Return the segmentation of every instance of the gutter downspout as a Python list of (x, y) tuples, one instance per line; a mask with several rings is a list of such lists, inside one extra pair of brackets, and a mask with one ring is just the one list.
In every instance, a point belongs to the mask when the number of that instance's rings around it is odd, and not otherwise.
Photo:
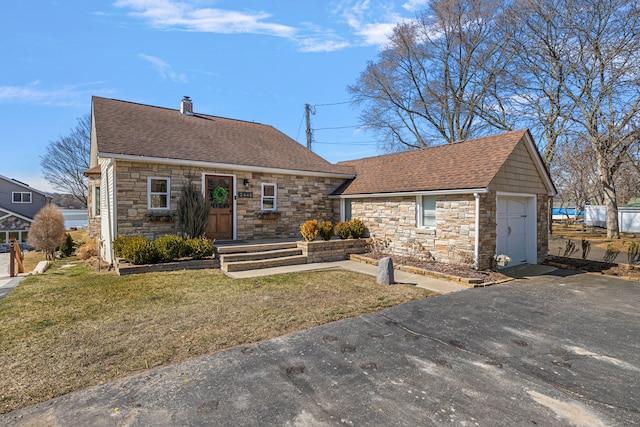
[[(113, 249), (113, 234), (111, 212), (110, 198), (109, 179), (109, 175), (107, 172), (105, 181), (106, 187), (106, 200), (107, 210), (108, 232), (109, 244), (111, 260), (108, 270), (112, 268), (114, 264), (115, 256)], [(112, 156), (107, 166), (107, 171), (113, 167), (114, 162), (114, 158)], [(112, 173), (115, 180), (115, 171), (112, 171)]]
[(475, 233), (474, 256), (474, 267), (477, 271), (479, 268), (479, 242), (480, 220), (480, 196), (478, 192), (474, 193), (475, 203)]

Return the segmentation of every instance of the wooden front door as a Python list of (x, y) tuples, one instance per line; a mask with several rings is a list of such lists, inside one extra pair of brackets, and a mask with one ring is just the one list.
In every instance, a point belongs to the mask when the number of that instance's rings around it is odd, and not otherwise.
[(207, 175), (205, 178), (205, 195), (211, 207), (208, 219), (207, 228), (205, 234), (207, 238), (214, 239), (233, 239), (233, 196), (234, 192), (232, 176)]

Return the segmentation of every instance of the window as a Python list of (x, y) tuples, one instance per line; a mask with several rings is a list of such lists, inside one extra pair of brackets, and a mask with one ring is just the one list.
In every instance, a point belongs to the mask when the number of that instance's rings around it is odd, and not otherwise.
[(158, 178), (150, 177), (148, 180), (148, 208), (152, 210), (166, 210), (170, 209), (169, 200), (170, 182), (170, 178)]
[(436, 227), (436, 200), (435, 196), (431, 195), (418, 196), (417, 223), (419, 227)]
[(93, 216), (95, 217), (99, 217), (100, 215), (101, 200), (100, 197), (100, 186), (96, 186), (94, 187), (93, 198)]
[(262, 184), (261, 210), (275, 211), (277, 206), (277, 184)]
[(13, 192), (12, 195), (12, 199), (13, 203), (31, 203), (32, 201), (32, 193), (30, 192)]
[(350, 221), (352, 218), (352, 200), (350, 199), (344, 199), (344, 221)]

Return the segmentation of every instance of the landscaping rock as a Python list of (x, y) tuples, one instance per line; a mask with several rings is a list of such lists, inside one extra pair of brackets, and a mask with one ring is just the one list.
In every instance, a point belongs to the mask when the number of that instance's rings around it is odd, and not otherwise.
[(394, 283), (394, 276), (393, 261), (389, 256), (384, 258), (380, 259), (378, 266), (377, 282), (378, 284), (389, 285)]

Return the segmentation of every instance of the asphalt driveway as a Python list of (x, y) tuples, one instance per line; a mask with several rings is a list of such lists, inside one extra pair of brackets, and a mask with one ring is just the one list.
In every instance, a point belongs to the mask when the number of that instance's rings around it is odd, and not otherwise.
[(640, 425), (640, 284), (591, 274), (578, 274), (557, 270), (535, 278), (527, 278), (487, 288), (471, 289), (401, 305), (381, 312), (321, 326), (251, 346), (237, 348), (162, 369), (153, 370), (0, 416), (1, 425), (127, 426), (252, 425), (326, 426), (331, 425), (413, 426), (436, 425), (497, 426)]

